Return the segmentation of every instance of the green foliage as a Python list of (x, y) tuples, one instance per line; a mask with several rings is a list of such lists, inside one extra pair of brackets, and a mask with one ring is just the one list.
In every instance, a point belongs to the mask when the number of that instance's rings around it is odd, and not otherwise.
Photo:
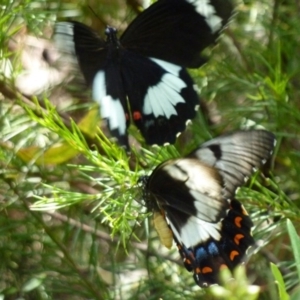
[(278, 287), (278, 291), (280, 299), (287, 300), (291, 299), (290, 298), (286, 292), (286, 289), (283, 278), (278, 268), (275, 264), (271, 263), (271, 269), (274, 277), (276, 281)]
[[(101, 32), (106, 21), (122, 30), (140, 8), (134, 1), (99, 1), (99, 3), (82, 1), (32, 1), (3, 0), (1, 4), (0, 17), (0, 220), (0, 299), (220, 299), (299, 299), (300, 258), (299, 241), (300, 191), (299, 96), (300, 59), (299, 42), (300, 23), (298, 1), (258, 0), (245, 1), (237, 6), (237, 14), (213, 51), (209, 62), (199, 70), (190, 70), (200, 90), (203, 106), (207, 107), (208, 114), (201, 112), (173, 147), (138, 147), (130, 155), (109, 140), (101, 129), (96, 126), (99, 122), (94, 105), (81, 82), (75, 81), (45, 88), (43, 92), (25, 96), (17, 88), (24, 68), (29, 73), (47, 67), (53, 71), (59, 69), (49, 44), (40, 44), (41, 39), (50, 36), (49, 32), (57, 19), (73, 18), (92, 25)], [(141, 189), (137, 183), (139, 176), (147, 174), (161, 161), (186, 154), (202, 142), (222, 133), (249, 125), (263, 126), (277, 134), (277, 144), (273, 160), (269, 164), (270, 172), (257, 173), (238, 193), (237, 198), (245, 205), (255, 225), (253, 232), (256, 244), (250, 251), (246, 277), (243, 265), (233, 275), (222, 272), (223, 285), (203, 290), (196, 286), (191, 275), (183, 268), (176, 249), (168, 250), (161, 246), (151, 224), (151, 216), (144, 206)], [(34, 44), (24, 42), (28, 35), (41, 38)], [(35, 47), (48, 50), (36, 55), (29, 52)], [(140, 141), (140, 135), (131, 127), (130, 132)], [(26, 55), (30, 57), (30, 68), (25, 66)]]
[(287, 220), (287, 224), (289, 236), (291, 241), (293, 251), (296, 265), (298, 274), (298, 278), (300, 278), (300, 248), (299, 237), (294, 226), (293, 225), (290, 220)]

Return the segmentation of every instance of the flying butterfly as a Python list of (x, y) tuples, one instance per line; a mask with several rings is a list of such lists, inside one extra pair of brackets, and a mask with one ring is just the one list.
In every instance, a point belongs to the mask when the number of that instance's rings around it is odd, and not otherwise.
[[(218, 282), (218, 274), (220, 269), (225, 266), (232, 270), (243, 261), (246, 251), (254, 242), (251, 232), (252, 222), (246, 211), (239, 201), (235, 200), (235, 193), (237, 188), (244, 184), (248, 177), (257, 169), (262, 166), (271, 155), (276, 142), (274, 135), (266, 130), (250, 130), (248, 131), (238, 131), (215, 138), (203, 144), (197, 149), (185, 157), (167, 160), (156, 167), (150, 176), (143, 176), (141, 179), (144, 184), (144, 198), (149, 209), (161, 215), (156, 226), (157, 230), (165, 230), (158, 234), (163, 244), (170, 248), (170, 233), (168, 236), (166, 228), (169, 227), (185, 266), (188, 271), (192, 271), (196, 283), (202, 288)], [(162, 217), (164, 218), (166, 224), (163, 224)]]
[(147, 144), (157, 144), (174, 143), (178, 134), (184, 130), (187, 121), (194, 118), (199, 101), (198, 95), (194, 89), (192, 80), (185, 68), (199, 68), (206, 60), (199, 54), (203, 49), (215, 43), (222, 30), (229, 20), (232, 13), (232, 5), (230, 0), (159, 0), (139, 14), (118, 39), (116, 29), (108, 26), (105, 31), (106, 39), (101, 38), (95, 31), (85, 25), (78, 22), (59, 22), (56, 26), (54, 38), (59, 49), (76, 55), (82, 72), (88, 84), (92, 86), (92, 98), (100, 104), (101, 116), (106, 120), (112, 135), (117, 138), (120, 144), (127, 145), (127, 131), (131, 118), (144, 137)]

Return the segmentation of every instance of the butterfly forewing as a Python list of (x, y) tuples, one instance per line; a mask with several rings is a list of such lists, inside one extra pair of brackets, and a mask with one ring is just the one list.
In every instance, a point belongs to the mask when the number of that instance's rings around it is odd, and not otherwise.
[(152, 5), (133, 21), (121, 37), (121, 41), (124, 46), (145, 56), (153, 57), (167, 61), (186, 67), (193, 68), (198, 67), (206, 61), (200, 55), (201, 51), (210, 45), (214, 44), (221, 30), (228, 21), (232, 13), (232, 6), (231, 1), (225, 0), (159, 0)]
[(225, 194), (224, 196), (230, 198), (234, 193), (237, 187), (241, 186), (250, 175), (264, 163), (271, 156), (275, 143), (275, 138), (273, 134), (264, 130), (252, 130), (248, 131), (239, 131), (219, 137), (205, 143), (199, 148), (190, 154), (188, 157), (197, 158), (208, 165), (216, 168), (224, 180)]
[(79, 22), (71, 21), (73, 22), (60, 22), (56, 24), (55, 31), (54, 39), (60, 50), (70, 53), (75, 54), (77, 58), (82, 72), (88, 84), (91, 85), (93, 82), (95, 76), (99, 70), (104, 68), (105, 63), (107, 55), (107, 49), (105, 41), (93, 30), (89, 27)]
[(151, 193), (158, 204), (166, 213), (166, 217), (170, 218), (168, 213), (170, 210), (170, 216), (179, 213), (173, 225), (177, 224), (178, 229), (182, 227), (187, 223), (190, 216), (196, 216), (200, 221), (213, 223), (218, 221), (221, 217), (225, 216), (225, 211), (228, 206), (221, 196), (223, 183), (222, 179), (214, 169), (201, 164), (197, 159), (178, 159), (174, 160), (170, 160), (157, 167), (149, 178), (146, 187)]

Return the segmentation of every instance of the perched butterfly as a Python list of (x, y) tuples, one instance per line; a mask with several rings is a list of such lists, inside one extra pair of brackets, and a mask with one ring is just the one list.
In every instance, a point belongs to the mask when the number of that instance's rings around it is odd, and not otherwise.
[(244, 184), (248, 177), (270, 157), (276, 142), (273, 134), (264, 130), (251, 130), (249, 131), (239, 131), (219, 137), (205, 143), (186, 157), (168, 160), (157, 166), (150, 176), (143, 177), (144, 187), (144, 197), (148, 208), (164, 217), (165, 223), (159, 218), (156, 228), (165, 232), (159, 234), (162, 243), (169, 247), (170, 234), (166, 230), (167, 224), (171, 231), (187, 270), (192, 271), (197, 284), (203, 287), (218, 282), (218, 271), (225, 266), (232, 270), (242, 261), (248, 247), (254, 243), (251, 233), (252, 222), (244, 208), (234, 197), (237, 188)]
[(144, 137), (147, 144), (154, 144), (175, 143), (176, 135), (185, 129), (187, 120), (194, 118), (196, 114), (196, 108), (199, 103), (199, 98), (193, 87), (193, 82), (185, 68), (199, 68), (205, 61), (199, 53), (209, 45), (214, 44), (221, 31), (227, 23), (232, 13), (231, 0), (159, 0), (135, 18), (118, 40), (116, 29), (108, 26), (105, 31), (106, 39), (101, 38), (96, 32), (83, 24), (76, 22), (65, 22), (57, 23), (54, 38), (58, 47), (63, 50), (74, 53), (77, 57), (81, 70), (88, 84), (92, 86), (93, 99), (99, 103), (102, 118), (107, 120), (108, 126), (112, 134), (122, 144), (127, 145), (127, 139), (126, 130), (132, 120)]

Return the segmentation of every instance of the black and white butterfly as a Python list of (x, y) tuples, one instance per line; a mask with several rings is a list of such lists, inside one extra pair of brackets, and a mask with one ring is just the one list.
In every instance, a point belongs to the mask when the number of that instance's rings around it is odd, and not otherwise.
[(184, 130), (188, 120), (194, 118), (199, 101), (198, 95), (194, 89), (192, 80), (185, 68), (198, 68), (206, 61), (199, 55), (202, 50), (215, 42), (221, 31), (227, 23), (232, 13), (231, 0), (159, 0), (135, 18), (118, 40), (116, 29), (108, 26), (105, 31), (106, 39), (101, 38), (95, 31), (81, 23), (75, 22), (65, 22), (57, 23), (54, 36), (57, 46), (76, 55), (82, 72), (88, 84), (92, 86), (93, 99), (100, 104), (101, 116), (106, 119), (112, 135), (116, 137), (121, 144), (127, 144), (127, 136), (126, 131), (131, 119), (143, 135), (147, 144), (155, 144), (174, 143), (177, 135)]
[[(164, 162), (157, 166), (150, 176), (143, 177), (144, 187), (144, 198), (149, 209), (155, 212), (156, 229), (160, 230), (159, 235), (163, 244), (170, 248), (170, 236), (167, 230), (167, 224), (172, 234), (186, 268), (193, 272), (196, 283), (203, 287), (218, 282), (218, 271), (225, 265), (232, 271), (242, 261), (248, 247), (254, 243), (251, 233), (252, 222), (243, 206), (235, 198), (236, 189), (242, 185), (253, 172), (263, 165), (271, 155), (276, 142), (273, 134), (264, 130), (251, 130), (249, 131), (239, 131), (224, 135), (206, 142), (190, 154), (183, 158), (171, 159)], [(162, 218), (157, 216), (159, 212), (166, 222), (163, 224)]]

